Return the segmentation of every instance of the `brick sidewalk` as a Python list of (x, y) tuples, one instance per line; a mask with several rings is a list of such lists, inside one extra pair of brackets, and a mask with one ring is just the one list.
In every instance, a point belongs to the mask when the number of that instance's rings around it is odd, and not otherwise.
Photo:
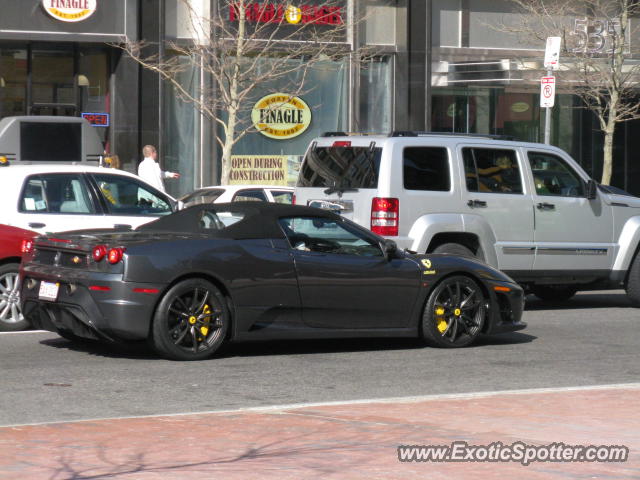
[[(541, 479), (588, 478), (625, 479), (640, 478), (640, 388), (634, 386), (612, 388), (514, 393), (417, 399), (407, 401), (379, 402), (142, 418), (102, 420), (0, 428), (0, 480), (34, 479), (60, 480), (67, 479), (167, 480), (212, 479), (354, 479)], [(457, 439), (478, 445), (501, 441), (504, 445), (519, 441), (531, 444), (562, 442), (566, 444), (627, 445), (631, 451), (626, 463), (534, 463), (526, 467), (516, 463), (399, 463), (396, 448), (401, 444), (449, 444)]]

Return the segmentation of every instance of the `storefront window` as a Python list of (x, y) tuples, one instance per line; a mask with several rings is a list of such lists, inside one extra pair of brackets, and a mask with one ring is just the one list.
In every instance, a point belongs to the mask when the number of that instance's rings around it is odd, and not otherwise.
[[(165, 181), (167, 192), (174, 196), (179, 196), (183, 193), (191, 191), (200, 186), (198, 169), (200, 146), (200, 114), (192, 104), (184, 101), (180, 98), (173, 87), (167, 81), (164, 93), (164, 106), (165, 110), (163, 131), (165, 132), (162, 153), (161, 164), (163, 169), (180, 173), (181, 177), (177, 180), (169, 180)], [(193, 96), (200, 90), (199, 83), (200, 76), (198, 70), (190, 66), (186, 59), (181, 59), (184, 69), (180, 75), (181, 83)], [(206, 159), (211, 162), (211, 158)]]
[(26, 48), (14, 47), (6, 46), (8, 47), (0, 47), (0, 118), (8, 116), (23, 115), (26, 113), (27, 80), (27, 52)]
[(393, 77), (393, 58), (389, 56), (373, 58), (361, 65), (360, 76), (360, 124), (357, 131), (385, 133), (392, 131), (392, 113)]
[(31, 113), (43, 115), (78, 115), (74, 87), (74, 58), (72, 49), (34, 49), (32, 55), (32, 99)]
[(260, 82), (252, 92), (252, 97), (246, 100), (249, 109), (243, 109), (241, 122), (246, 125), (251, 113), (251, 109), (257, 101), (267, 95), (280, 92), (284, 93), (295, 92), (298, 97), (306, 103), (311, 110), (311, 121), (309, 126), (302, 134), (286, 139), (274, 139), (257, 132), (250, 132), (236, 144), (233, 150), (233, 155), (275, 155), (284, 157), (283, 162), (287, 164), (287, 176), (283, 184), (295, 185), (300, 162), (311, 140), (324, 132), (345, 130), (347, 126), (347, 105), (348, 85), (347, 70), (348, 59), (337, 61), (326, 60), (315, 63), (306, 70), (306, 75), (304, 68), (294, 68), (296, 64), (306, 61), (302, 59), (291, 59), (289, 62), (291, 73), (287, 76), (271, 82)]

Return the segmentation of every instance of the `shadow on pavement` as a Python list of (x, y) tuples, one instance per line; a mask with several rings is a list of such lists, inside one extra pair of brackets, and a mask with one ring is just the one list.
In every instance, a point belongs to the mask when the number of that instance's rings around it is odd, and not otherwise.
[(581, 292), (566, 301), (556, 302), (550, 302), (541, 300), (533, 295), (526, 296), (525, 311), (557, 310), (578, 309), (607, 308), (634, 308), (631, 302), (624, 291), (600, 291), (596, 292)]
[[(420, 338), (355, 338), (351, 339), (293, 340), (270, 340), (225, 344), (212, 359), (221, 358), (303, 354), (318, 354), (401, 350), (424, 349), (445, 350), (427, 346)], [(41, 344), (56, 348), (85, 353), (90, 355), (117, 358), (152, 360), (164, 360), (143, 342), (132, 344), (110, 344), (88, 341), (72, 341), (62, 338), (41, 340)], [(474, 345), (465, 348), (474, 348), (490, 345), (504, 345), (530, 343), (538, 337), (518, 332), (480, 337)]]

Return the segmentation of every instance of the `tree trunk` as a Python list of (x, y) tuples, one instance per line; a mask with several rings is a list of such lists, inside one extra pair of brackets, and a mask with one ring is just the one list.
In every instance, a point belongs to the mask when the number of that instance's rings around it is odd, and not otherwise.
[(615, 126), (615, 122), (608, 121), (604, 133), (603, 165), (601, 184), (606, 185), (610, 184), (612, 174), (613, 152), (613, 145)]

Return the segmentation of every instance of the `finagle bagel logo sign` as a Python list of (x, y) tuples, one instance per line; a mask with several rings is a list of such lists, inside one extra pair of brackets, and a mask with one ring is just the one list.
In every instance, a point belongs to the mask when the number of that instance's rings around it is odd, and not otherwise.
[(42, 0), (42, 5), (46, 12), (55, 19), (66, 22), (77, 22), (85, 20), (91, 16), (97, 10), (97, 0)]
[(295, 137), (303, 133), (309, 126), (311, 122), (311, 111), (309, 107), (303, 100), (298, 97), (293, 97), (283, 93), (276, 93), (264, 97), (257, 102), (254, 107), (251, 114), (252, 121), (256, 129), (264, 135), (270, 138), (282, 140)]

